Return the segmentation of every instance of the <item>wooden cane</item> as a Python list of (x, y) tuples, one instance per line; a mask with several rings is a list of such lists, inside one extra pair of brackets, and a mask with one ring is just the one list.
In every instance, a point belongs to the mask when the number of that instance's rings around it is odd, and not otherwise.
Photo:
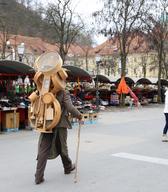
[(74, 179), (74, 183), (77, 183), (78, 179), (78, 164), (79, 152), (80, 138), (80, 137), (81, 123), (79, 122), (78, 132), (77, 136), (78, 135), (77, 147), (76, 151), (76, 155), (75, 168)]

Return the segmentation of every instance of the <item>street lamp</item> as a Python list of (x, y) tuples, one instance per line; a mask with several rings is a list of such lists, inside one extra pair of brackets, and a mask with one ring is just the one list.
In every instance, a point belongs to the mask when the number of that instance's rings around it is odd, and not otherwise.
[(99, 93), (98, 80), (99, 70), (99, 66), (102, 61), (101, 62), (101, 57), (98, 55), (96, 55), (96, 69), (97, 73), (96, 78), (96, 110), (99, 111)]
[(22, 43), (18, 45), (17, 48), (19, 59), (20, 62), (22, 62), (24, 53), (25, 51), (25, 45), (26, 44)]
[(12, 46), (10, 41), (8, 40), (6, 43), (7, 48), (11, 50), (11, 60), (15, 60), (16, 56), (15, 50), (13, 46)]

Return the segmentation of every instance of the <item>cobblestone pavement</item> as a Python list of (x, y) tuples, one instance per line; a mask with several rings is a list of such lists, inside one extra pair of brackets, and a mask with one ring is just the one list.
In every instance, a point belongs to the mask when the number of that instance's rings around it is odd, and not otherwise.
[[(75, 185), (74, 180), (74, 173), (64, 176), (60, 157), (54, 160), (48, 161), (45, 173), (45, 182), (40, 185), (34, 185), (34, 175), (36, 163), (37, 146), (39, 133), (35, 131), (21, 131), (13, 133), (4, 133), (0, 135), (0, 192), (57, 192), (109, 192), (167, 192), (168, 186), (167, 178), (168, 174), (168, 143), (161, 142), (162, 131), (164, 124), (163, 105), (154, 104), (138, 108), (133, 107), (132, 109), (127, 107), (123, 108), (112, 107), (100, 112), (98, 121), (91, 124), (86, 124), (82, 127), (81, 132), (78, 176), (79, 180)], [(76, 152), (78, 125), (69, 131), (68, 143), (69, 149), (69, 153), (72, 159), (75, 160)]]

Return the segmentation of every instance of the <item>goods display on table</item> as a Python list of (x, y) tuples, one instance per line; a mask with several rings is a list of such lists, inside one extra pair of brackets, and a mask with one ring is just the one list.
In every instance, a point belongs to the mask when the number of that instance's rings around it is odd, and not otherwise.
[(66, 85), (65, 81), (67, 77), (67, 73), (65, 71), (62, 67), (62, 60), (58, 53), (54, 52), (43, 53), (36, 61), (35, 64), (37, 68), (37, 71), (34, 77), (34, 80), (37, 87), (37, 90), (32, 93), (29, 97), (30, 101), (31, 101), (30, 118), (31, 123), (33, 127), (37, 130), (41, 132), (49, 133), (53, 131), (51, 130), (56, 126), (60, 119), (61, 113), (61, 107), (58, 101), (55, 96), (61, 90), (65, 89)]
[(3, 133), (3, 131), (8, 132), (18, 131), (20, 129), (27, 129), (28, 125), (28, 106), (30, 102), (29, 101), (27, 97), (35, 89), (35, 85), (32, 81), (32, 77), (33, 77), (35, 72), (33, 68), (28, 65), (21, 62), (19, 62), (15, 60), (0, 60), (0, 129)]

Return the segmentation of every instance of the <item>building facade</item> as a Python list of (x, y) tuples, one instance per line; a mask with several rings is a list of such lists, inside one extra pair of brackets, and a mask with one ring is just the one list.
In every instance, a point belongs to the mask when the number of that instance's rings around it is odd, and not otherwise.
[[(108, 40), (94, 48), (90, 47), (82, 47), (76, 44), (71, 45), (68, 52), (65, 63), (67, 65), (73, 65), (81, 68), (87, 71), (92, 75), (100, 74), (108, 76), (113, 78), (121, 75), (121, 63), (119, 53), (119, 44), (117, 40), (113, 38)], [(126, 70), (126, 76), (134, 78), (143, 78), (141, 77), (150, 78), (158, 78), (158, 62), (157, 55), (156, 51), (149, 49), (148, 43), (146, 42), (144, 37), (140, 34), (135, 37), (132, 41), (130, 47), (129, 53), (127, 57)], [(45, 52), (50, 51), (58, 51), (58, 47), (56, 45), (50, 44), (46, 42), (39, 38), (31, 37), (27, 37), (18, 35), (16, 36), (12, 36), (7, 40), (11, 43), (6, 43), (5, 52), (5, 56), (6, 57), (2, 58), (2, 42), (0, 42), (1, 54), (1, 59), (7, 59), (21, 61), (33, 67), (34, 63), (38, 56)], [(23, 54), (19, 55), (19, 49), (18, 49), (20, 45), (24, 45), (24, 50), (21, 50)], [(99, 56), (101, 60), (97, 66), (96, 57)]]

